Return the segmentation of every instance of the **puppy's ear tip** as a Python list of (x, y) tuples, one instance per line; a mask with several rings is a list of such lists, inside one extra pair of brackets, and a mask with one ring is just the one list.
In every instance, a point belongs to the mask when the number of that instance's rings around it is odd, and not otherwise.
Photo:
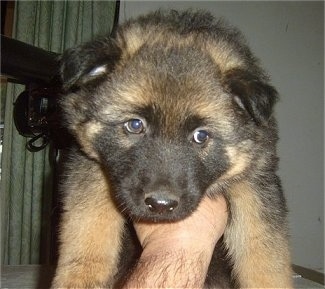
[(74, 90), (86, 86), (96, 80), (103, 80), (105, 75), (108, 75), (114, 68), (116, 63), (120, 57), (120, 50), (115, 43), (108, 38), (98, 39), (81, 45), (74, 48), (67, 49), (59, 58), (60, 66), (60, 77), (62, 82), (62, 86), (65, 91)]
[(104, 65), (97, 66), (92, 69), (88, 72), (89, 77), (95, 77), (100, 76), (106, 73), (107, 73), (107, 66), (106, 64), (102, 64)]
[(251, 117), (258, 125), (267, 122), (270, 118), (273, 112), (274, 105), (278, 98), (278, 94), (275, 88), (268, 83), (268, 79), (263, 72), (255, 73), (241, 69), (233, 69), (233, 70), (226, 72), (223, 79), (224, 84), (229, 93), (233, 95), (235, 101), (241, 109), (245, 109)]
[(72, 87), (80, 76), (81, 71), (80, 70), (78, 58), (73, 48), (70, 48), (63, 52), (58, 59), (60, 68), (59, 71), (62, 84), (64, 90), (69, 90), (70, 87)]

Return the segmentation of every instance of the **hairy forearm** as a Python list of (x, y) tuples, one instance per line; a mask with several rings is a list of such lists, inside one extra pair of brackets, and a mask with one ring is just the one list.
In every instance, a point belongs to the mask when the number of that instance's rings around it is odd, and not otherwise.
[(124, 286), (124, 289), (133, 288), (202, 288), (204, 284), (209, 266), (216, 243), (223, 234), (227, 221), (227, 205), (225, 200), (222, 196), (214, 199), (204, 198), (196, 211), (191, 215), (185, 219), (178, 222), (168, 223), (157, 223), (135, 222), (134, 225), (143, 251), (138, 262), (131, 273)]
[(145, 251), (134, 269), (133, 275), (132, 273), (124, 286), (124, 289), (131, 288), (202, 288), (204, 284), (205, 279), (210, 261), (210, 253), (202, 252), (189, 252), (185, 250), (170, 250), (172, 251), (149, 253)]

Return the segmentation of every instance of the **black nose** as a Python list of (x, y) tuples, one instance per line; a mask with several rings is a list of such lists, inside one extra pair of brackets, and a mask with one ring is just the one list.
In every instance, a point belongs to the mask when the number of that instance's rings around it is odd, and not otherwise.
[(178, 205), (178, 198), (176, 197), (166, 197), (160, 195), (156, 195), (152, 195), (145, 198), (145, 203), (151, 211), (157, 213), (162, 214), (164, 213), (173, 211)]

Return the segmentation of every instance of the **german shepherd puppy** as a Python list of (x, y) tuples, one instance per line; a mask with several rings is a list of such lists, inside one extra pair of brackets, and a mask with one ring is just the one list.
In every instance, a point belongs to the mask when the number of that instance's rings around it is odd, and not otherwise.
[[(276, 152), (277, 128), (272, 111), (278, 92), (269, 84), (269, 79), (238, 30), (202, 11), (159, 11), (127, 22), (119, 27), (114, 37), (102, 38), (66, 51), (61, 58), (61, 74), (66, 94), (61, 102), (66, 123), (78, 143), (71, 152), (62, 184), (64, 207), (60, 230), (60, 256), (52, 288), (104, 288), (117, 286), (118, 279), (133, 265), (122, 256), (137, 256), (128, 250), (138, 247), (130, 238), (128, 220), (143, 220), (155, 222), (172, 222), (185, 218), (195, 210), (204, 195), (212, 197), (223, 194), (228, 201), (230, 216), (222, 241), (212, 260), (206, 282), (206, 287), (275, 288), (291, 288), (291, 270), (288, 240), (287, 210), (279, 179), (276, 174), (278, 163)], [(221, 275), (230, 269), (227, 279)]]

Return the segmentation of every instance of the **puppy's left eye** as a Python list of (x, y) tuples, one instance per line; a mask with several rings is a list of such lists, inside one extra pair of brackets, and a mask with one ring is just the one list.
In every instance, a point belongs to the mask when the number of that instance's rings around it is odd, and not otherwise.
[(205, 130), (198, 130), (194, 132), (193, 137), (194, 142), (196, 142), (198, 144), (202, 144), (206, 142), (209, 138), (209, 133)]
[(127, 131), (127, 132), (135, 134), (139, 134), (143, 132), (144, 130), (144, 124), (142, 120), (138, 119), (132, 119), (123, 124), (125, 125), (124, 126)]

